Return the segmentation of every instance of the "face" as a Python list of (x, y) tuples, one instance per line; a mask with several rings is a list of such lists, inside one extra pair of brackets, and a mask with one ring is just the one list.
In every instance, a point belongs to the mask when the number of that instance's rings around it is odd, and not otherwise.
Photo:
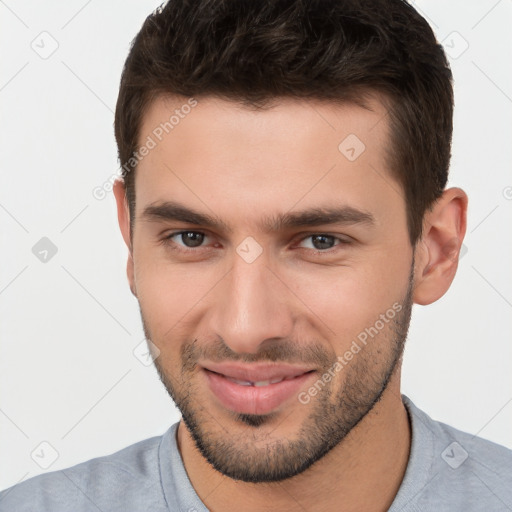
[(155, 363), (165, 386), (182, 413), (183, 419), (199, 450), (215, 469), (232, 478), (251, 482), (278, 481), (304, 471), (342, 441), (380, 399), (399, 363), (411, 313), (413, 251), (408, 238), (405, 203), (400, 187), (387, 168), (388, 129), (384, 106), (375, 98), (366, 109), (355, 105), (281, 100), (268, 110), (255, 111), (221, 99), (204, 98), (192, 107), (187, 99), (160, 98), (151, 105), (144, 117), (139, 140), (148, 147), (136, 170), (136, 205), (129, 276), (139, 302), (146, 337), (159, 349)]

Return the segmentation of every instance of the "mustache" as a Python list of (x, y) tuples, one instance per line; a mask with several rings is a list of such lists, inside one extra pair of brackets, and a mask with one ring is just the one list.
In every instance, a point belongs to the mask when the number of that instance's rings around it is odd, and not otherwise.
[(193, 371), (200, 360), (205, 360), (218, 363), (225, 362), (253, 363), (260, 362), (277, 362), (301, 365), (310, 365), (327, 368), (331, 366), (337, 357), (334, 349), (326, 350), (325, 346), (319, 343), (304, 345), (288, 340), (266, 342), (257, 353), (236, 353), (220, 338), (211, 343), (200, 343), (197, 338), (192, 341), (184, 343), (181, 348), (180, 354), (184, 371)]

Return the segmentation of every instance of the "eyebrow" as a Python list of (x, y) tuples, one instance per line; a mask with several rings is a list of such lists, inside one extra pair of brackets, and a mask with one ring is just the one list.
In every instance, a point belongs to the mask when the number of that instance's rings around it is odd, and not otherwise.
[[(301, 211), (265, 216), (258, 226), (264, 233), (278, 232), (288, 229), (337, 224), (346, 225), (362, 224), (375, 225), (375, 218), (371, 213), (348, 206), (339, 207), (315, 207)], [(146, 206), (141, 215), (142, 220), (151, 222), (166, 221), (176, 221), (196, 225), (229, 233), (233, 232), (232, 228), (222, 220), (214, 216), (197, 211), (173, 201), (168, 201)]]

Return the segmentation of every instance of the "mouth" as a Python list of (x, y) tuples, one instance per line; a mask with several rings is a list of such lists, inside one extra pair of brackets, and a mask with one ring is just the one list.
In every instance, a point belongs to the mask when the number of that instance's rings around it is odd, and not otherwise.
[(301, 391), (314, 376), (315, 370), (286, 367), (274, 367), (270, 366), (253, 368), (233, 367), (228, 367), (224, 370), (227, 374), (211, 369), (211, 364), (209, 368), (203, 367), (202, 372), (206, 379), (208, 387), (221, 406), (236, 413), (255, 414), (259, 415), (268, 414), (282, 406)]
[[(240, 380), (215, 372), (211, 372), (221, 376), (237, 384), (244, 386), (249, 386), (262, 387), (267, 386), (271, 384), (276, 384), (285, 380), (291, 380), (297, 378), (297, 376), (289, 377), (278, 377), (271, 380), (251, 381)], [(206, 370), (209, 371), (211, 370)]]

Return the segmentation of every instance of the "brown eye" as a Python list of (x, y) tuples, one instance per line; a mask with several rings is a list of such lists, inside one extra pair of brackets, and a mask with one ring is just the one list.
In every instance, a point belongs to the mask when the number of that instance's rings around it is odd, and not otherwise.
[(203, 243), (206, 237), (207, 236), (203, 233), (195, 231), (182, 231), (180, 232), (172, 233), (166, 237), (165, 237), (164, 241), (166, 245), (174, 244), (180, 247), (190, 248), (191, 249), (202, 246)]
[(190, 247), (196, 247), (200, 246), (204, 239), (204, 234), (196, 232), (191, 231), (187, 231), (180, 234), (181, 240), (185, 246)]

